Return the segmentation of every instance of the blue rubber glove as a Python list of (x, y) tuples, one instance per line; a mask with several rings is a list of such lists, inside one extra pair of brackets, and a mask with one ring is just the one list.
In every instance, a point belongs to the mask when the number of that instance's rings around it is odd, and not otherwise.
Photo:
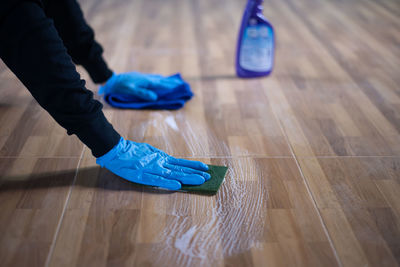
[(166, 189), (177, 190), (181, 189), (181, 184), (194, 185), (199, 185), (211, 178), (210, 174), (206, 173), (208, 166), (201, 162), (175, 158), (156, 148), (146, 143), (137, 143), (129, 140), (125, 140), (121, 137), (120, 142), (112, 149), (107, 153), (101, 157), (97, 158), (96, 163), (106, 168), (115, 174), (129, 181), (146, 185), (161, 187)]
[(115, 74), (107, 81), (105, 85), (99, 87), (99, 94), (118, 93), (126, 94), (135, 96), (141, 99), (148, 101), (157, 101), (157, 91), (171, 91), (178, 86), (182, 84), (182, 81), (179, 79), (173, 79), (159, 75), (155, 74), (144, 74), (137, 72), (128, 72), (130, 73)]

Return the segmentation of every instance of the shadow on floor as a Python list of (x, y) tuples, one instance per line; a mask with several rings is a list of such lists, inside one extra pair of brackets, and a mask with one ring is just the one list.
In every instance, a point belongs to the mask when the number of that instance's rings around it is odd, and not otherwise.
[[(164, 190), (145, 186), (127, 181), (115, 175), (108, 170), (97, 167), (89, 167), (85, 168), (80, 168), (74, 186), (77, 186), (91, 188), (97, 188), (105, 190), (120, 191), (131, 191), (158, 194), (171, 194), (175, 192), (173, 191)], [(33, 190), (68, 186), (72, 185), (77, 170), (62, 170), (64, 171), (48, 172), (23, 176), (0, 176), (0, 193), (7, 191)]]

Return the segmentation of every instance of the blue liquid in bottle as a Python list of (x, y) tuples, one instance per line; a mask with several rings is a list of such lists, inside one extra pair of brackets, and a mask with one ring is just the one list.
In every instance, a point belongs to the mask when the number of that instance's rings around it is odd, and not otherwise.
[(239, 77), (247, 78), (254, 77), (266, 76), (270, 74), (273, 68), (275, 41), (274, 31), (272, 26), (263, 15), (262, 11), (263, 9), (262, 4), (263, 0), (248, 0), (243, 17), (238, 40), (236, 59), (236, 72)]

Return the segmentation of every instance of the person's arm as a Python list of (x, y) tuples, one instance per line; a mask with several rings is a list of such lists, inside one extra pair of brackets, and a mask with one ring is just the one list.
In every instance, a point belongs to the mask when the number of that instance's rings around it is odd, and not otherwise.
[(133, 182), (176, 190), (181, 188), (181, 184), (189, 184), (194, 185), (201, 184), (211, 176), (205, 172), (209, 169), (204, 163), (175, 158), (147, 144), (137, 143), (124, 139), (115, 131), (102, 112), (102, 104), (93, 99), (93, 93), (85, 88), (85, 82), (81, 79), (56, 30), (51, 19), (46, 17), (41, 6), (33, 2), (26, 1), (19, 4), (0, 20), (0, 57), (28, 89), (41, 106), (46, 109), (55, 120), (66, 129), (68, 134), (76, 134), (82, 142), (90, 148), (98, 164), (125, 179)]
[(95, 35), (93, 30), (86, 22), (82, 11), (76, 0), (43, 0), (45, 14), (54, 21), (54, 25), (74, 63), (83, 66), (89, 74), (94, 83), (100, 84), (106, 82), (112, 75), (112, 71), (110, 70), (102, 56), (103, 50), (100, 44), (95, 39)]
[[(158, 97), (155, 91), (162, 90), (164, 94), (168, 91), (183, 84), (177, 79), (172, 80), (158, 75), (134, 72), (115, 74), (110, 70), (102, 56), (103, 49), (100, 44), (96, 42), (94, 32), (85, 20), (84, 15), (79, 5), (76, 0), (42, 0), (44, 4), (44, 9), (47, 16), (53, 19), (55, 27), (72, 59), (75, 63), (83, 66), (87, 71), (94, 82), (103, 86), (100, 92), (110, 91), (128, 93), (147, 101), (155, 101)], [(105, 88), (106, 81), (111, 81)]]
[(41, 6), (35, 2), (23, 1), (16, 6), (1, 20), (0, 29), (0, 57), (28, 89), (41, 106), (46, 109), (49, 113), (60, 125), (66, 129), (69, 135), (76, 134), (81, 141), (89, 147), (95, 157), (100, 157), (112, 149), (120, 141), (120, 136), (106, 119), (102, 111), (102, 104), (93, 98), (93, 93), (85, 88), (85, 82), (81, 79), (56, 30), (51, 19), (47, 18)]

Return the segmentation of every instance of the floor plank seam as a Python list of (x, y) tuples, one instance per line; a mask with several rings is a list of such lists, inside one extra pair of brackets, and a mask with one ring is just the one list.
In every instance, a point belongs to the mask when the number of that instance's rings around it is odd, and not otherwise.
[[(210, 155), (198, 155), (200, 156), (192, 155), (188, 156), (184, 155), (170, 155), (174, 157), (187, 158), (222, 158), (220, 159), (229, 158), (245, 158), (249, 157), (254, 158), (263, 158), (280, 159), (293, 158), (293, 156), (271, 156), (260, 154), (249, 154), (245, 155), (224, 156)], [(297, 156), (297, 158), (305, 159), (314, 158), (372, 158), (400, 158), (400, 155), (341, 155), (343, 156), (335, 155), (317, 156), (313, 155)], [(49, 159), (80, 159), (80, 156), (73, 156), (69, 157), (59, 156), (61, 157), (53, 156), (0, 156), (0, 159), (19, 159), (26, 158)]]
[(220, 156), (210, 155), (194, 156), (176, 155), (172, 155), (173, 157), (188, 158), (207, 158), (220, 159), (224, 159), (245, 158), (265, 158), (282, 159), (293, 158), (293, 156), (269, 156), (260, 154), (257, 154), (253, 155), (244, 155), (226, 156)]
[[(336, 259), (339, 265), (343, 267), (343, 265), (339, 257), (336, 249), (334, 245), (326, 225), (323, 219), (319, 209), (316, 203), (314, 196), (311, 191), (310, 187), (306, 179), (296, 156), (294, 156), (294, 159), (307, 190), (312, 200), (313, 205), (316, 210), (317, 213), (324, 231), (328, 239), (330, 246), (331, 246)], [(292, 150), (291, 146), (290, 149)]]
[[(339, 257), (336, 249), (333, 243), (333, 242), (326, 225), (324, 221), (316, 203), (316, 201), (312, 193), (309, 185), (307, 181), (299, 163), (296, 155), (295, 154), (292, 146), (280, 120), (281, 119), (277, 119), (279, 126), (283, 134), (290, 151), (302, 178), (308, 193), (311, 199), (311, 201), (315, 209), (319, 219), (324, 232), (327, 238), (337, 262), (339, 266), (343, 267), (343, 263), (341, 261)], [(278, 118), (275, 113), (274, 111), (274, 113), (275, 117)]]
[(55, 246), (57, 239), (63, 220), (72, 192), (74, 186), (76, 182), (79, 170), (83, 157), (85, 149), (83, 146), (82, 150), (81, 155), (76, 168), (73, 180), (68, 192), (59, 221), (57, 225), (55, 233), (49, 250), (48, 255), (45, 262), (45, 267), (48, 267), (50, 263), (51, 258), (54, 251)]
[(23, 156), (0, 156), (0, 159), (5, 158), (3, 159), (8, 159), (17, 158), (19, 159), (22, 158), (41, 159), (80, 159), (81, 156), (27, 156), (21, 155)]
[(328, 159), (345, 158), (392, 158), (397, 159), (395, 158), (400, 158), (400, 156), (297, 156), (297, 158), (303, 159), (318, 158), (322, 159), (326, 158)]

